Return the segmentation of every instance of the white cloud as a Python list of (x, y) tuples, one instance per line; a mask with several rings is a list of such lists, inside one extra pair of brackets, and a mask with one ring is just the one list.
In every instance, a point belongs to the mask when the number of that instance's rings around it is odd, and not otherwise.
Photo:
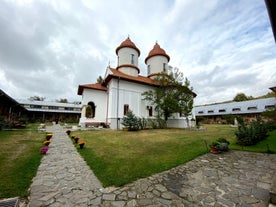
[(275, 85), (276, 79), (275, 65), (276, 49), (264, 2), (257, 0), (224, 1), (214, 0), (187, 0), (183, 1), (153, 0), (130, 1), (114, 0), (106, 2), (99, 0), (75, 0), (47, 1), (43, 0), (31, 1), (6, 1), (1, 2), (0, 13), (0, 26), (1, 30), (0, 45), (0, 88), (15, 98), (27, 98), (34, 95), (44, 96), (51, 100), (66, 98), (70, 100), (81, 100), (77, 94), (77, 88), (79, 84), (91, 83), (95, 82), (98, 76), (103, 74), (108, 63), (115, 67), (117, 63), (115, 48), (129, 35), (141, 52), (139, 63), (141, 74), (146, 74), (144, 60), (157, 40), (161, 46), (171, 57), (170, 64), (181, 69), (188, 78), (198, 95), (194, 103), (199, 104), (229, 100), (235, 96), (237, 92), (243, 92), (249, 95), (257, 96), (269, 92), (268, 88)]

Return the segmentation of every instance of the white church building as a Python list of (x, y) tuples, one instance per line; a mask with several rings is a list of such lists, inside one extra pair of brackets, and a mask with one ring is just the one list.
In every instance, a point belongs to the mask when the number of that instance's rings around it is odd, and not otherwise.
[[(82, 127), (89, 126), (107, 125), (112, 129), (120, 129), (124, 126), (121, 125), (122, 119), (130, 109), (137, 117), (149, 119), (155, 119), (155, 115), (154, 107), (148, 103), (143, 98), (142, 93), (151, 90), (158, 86), (154, 79), (158, 74), (166, 72), (170, 66), (168, 65), (170, 58), (168, 54), (156, 43), (145, 59), (145, 63), (147, 67), (147, 76), (140, 75), (140, 70), (138, 66), (138, 62), (140, 54), (140, 50), (136, 46), (129, 37), (116, 48), (116, 54), (118, 59), (118, 63), (116, 68), (107, 67), (105, 75), (102, 84), (99, 83), (79, 85), (77, 94), (82, 96), (82, 111), (79, 123)], [(188, 117), (184, 117), (177, 113), (167, 120), (167, 127), (185, 128), (191, 125), (191, 120), (194, 115)]]

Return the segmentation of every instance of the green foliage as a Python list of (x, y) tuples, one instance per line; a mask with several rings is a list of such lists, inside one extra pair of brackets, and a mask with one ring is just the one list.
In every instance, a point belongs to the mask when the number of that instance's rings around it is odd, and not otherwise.
[(1, 130), (7, 127), (9, 124), (2, 115), (1, 117), (0, 115), (0, 130)]
[(99, 76), (97, 79), (97, 83), (102, 84), (104, 81), (102, 77), (103, 76)]
[(276, 106), (272, 107), (274, 108), (269, 109), (262, 113), (262, 116), (266, 117), (272, 121), (272, 122), (276, 122)]
[(214, 140), (210, 146), (216, 147), (218, 150), (223, 151), (228, 151), (228, 146), (230, 143), (227, 139), (220, 137), (222, 138), (218, 138), (215, 142)]
[(226, 114), (228, 115), (223, 115), (222, 118), (223, 119), (227, 121), (227, 124), (234, 124), (234, 122), (235, 116), (231, 114)]
[(237, 138), (237, 144), (244, 146), (248, 146), (253, 145), (264, 139), (268, 136), (268, 127), (265, 123), (261, 123), (258, 121), (251, 123), (248, 125), (244, 124), (240, 124), (238, 128), (238, 131), (235, 132), (235, 134)]
[(151, 103), (155, 107), (154, 109), (157, 113), (156, 119), (160, 120), (164, 119), (163, 120), (167, 121), (170, 116), (174, 113), (178, 113), (180, 112), (185, 116), (190, 115), (193, 107), (193, 97), (194, 95), (192, 91), (194, 89), (190, 85), (190, 83), (187, 78), (186, 78), (184, 83), (178, 82), (180, 75), (171, 73), (170, 75), (164, 73), (159, 75), (155, 80), (158, 84), (158, 88), (157, 86), (154, 90), (147, 91), (143, 93), (143, 99)]
[(65, 98), (61, 98), (58, 100), (56, 100), (56, 102), (63, 103), (68, 103), (68, 100)]
[(238, 93), (233, 99), (233, 101), (239, 102), (244, 101), (251, 100), (254, 98), (251, 96), (247, 96), (243, 93)]
[(122, 125), (123, 125), (128, 128), (129, 131), (136, 131), (140, 129), (141, 123), (140, 119), (134, 115), (134, 114), (130, 109), (129, 111), (126, 115), (126, 116), (123, 117), (122, 121)]
[(45, 97), (33, 96), (29, 98), (27, 98), (31, 101), (44, 101), (46, 98)]

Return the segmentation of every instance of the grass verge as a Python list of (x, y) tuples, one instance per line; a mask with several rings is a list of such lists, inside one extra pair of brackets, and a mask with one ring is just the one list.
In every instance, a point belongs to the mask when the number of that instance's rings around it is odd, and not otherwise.
[(38, 129), (32, 125), (25, 130), (5, 131), (0, 131), (1, 148), (0, 153), (0, 164), (1, 168), (0, 175), (0, 198), (4, 198), (18, 196), (23, 197), (28, 195), (28, 189), (31, 183), (32, 178), (36, 175), (36, 172), (40, 162), (42, 156), (39, 151), (40, 147), (43, 145), (42, 142), (45, 136), (45, 133), (39, 133), (35, 130), (29, 130), (32, 129)]

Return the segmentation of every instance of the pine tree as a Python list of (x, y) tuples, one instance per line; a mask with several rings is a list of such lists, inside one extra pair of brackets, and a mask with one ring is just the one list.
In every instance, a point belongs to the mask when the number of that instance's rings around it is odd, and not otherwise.
[(135, 116), (135, 115), (131, 110), (126, 114), (127, 115), (123, 117), (122, 121), (122, 125), (123, 125), (128, 128), (129, 131), (135, 131), (139, 130), (139, 118)]

